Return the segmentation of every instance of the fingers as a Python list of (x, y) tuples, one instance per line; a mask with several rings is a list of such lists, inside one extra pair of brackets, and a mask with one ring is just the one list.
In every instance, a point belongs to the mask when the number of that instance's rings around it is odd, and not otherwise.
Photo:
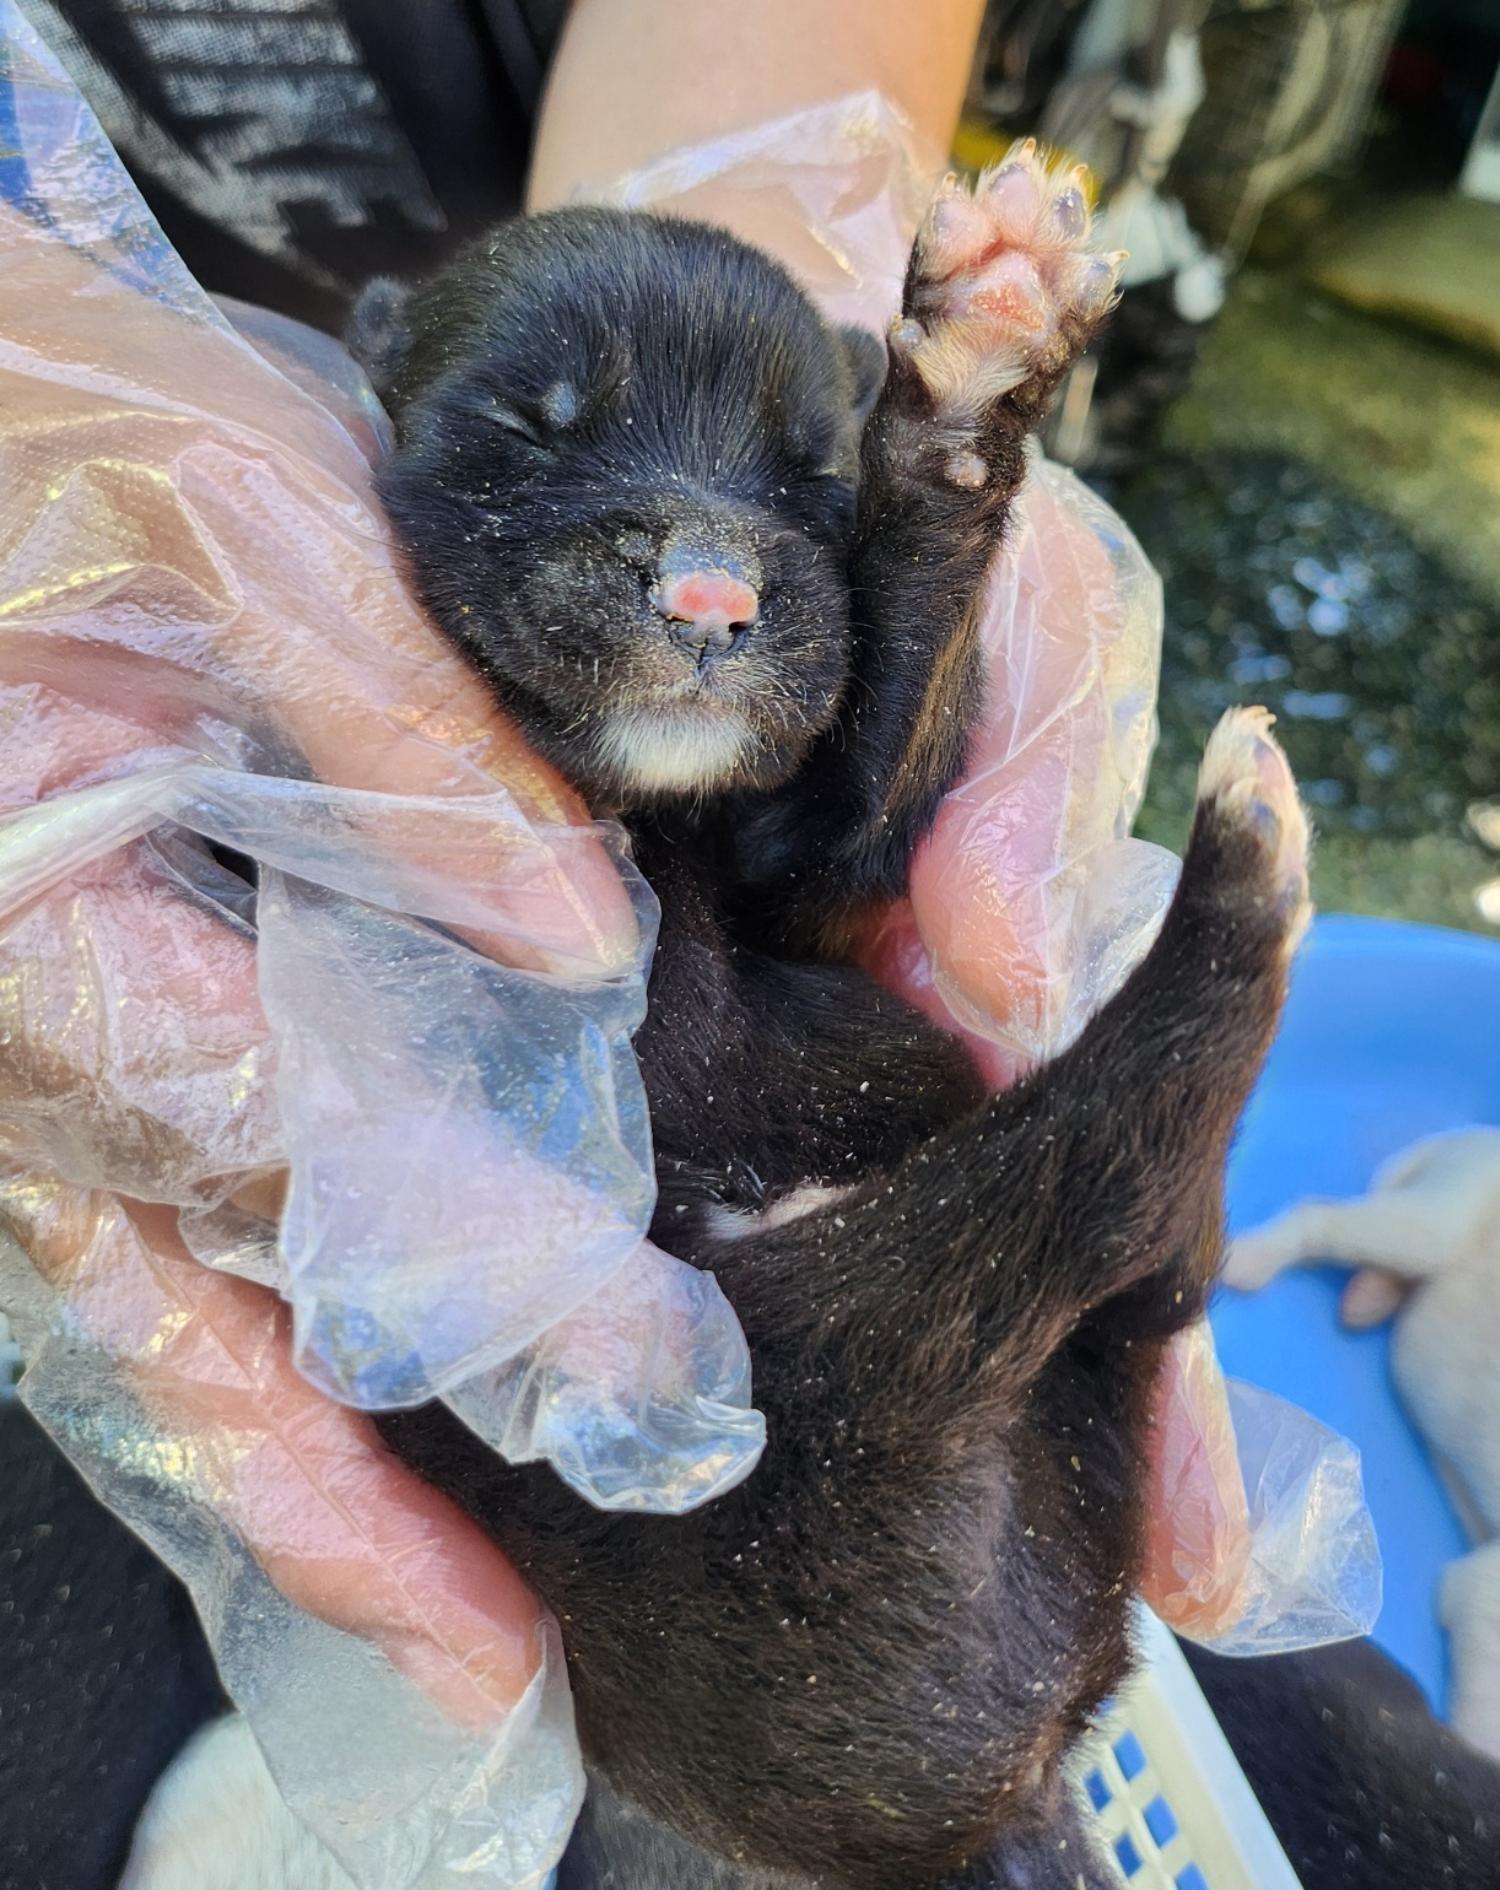
[(86, 1186), (120, 1186), (143, 1198), (187, 1203), (213, 1178), (280, 1163), (283, 1143), (270, 1078), (272, 1055), (257, 985), (253, 941), (206, 906), (190, 903), (139, 845), (125, 855), (104, 860), (33, 902), (0, 931), (0, 1117), (15, 1154)]
[(293, 1369), (287, 1347), (288, 1315), (275, 1298), (252, 1285), (205, 1272), (184, 1251), (169, 1211), (131, 1207), (110, 1195), (32, 1185), (9, 1190), (0, 1214), (54, 1290), (66, 1295), (77, 1341), (93, 1343), (122, 1374), (157, 1434), (158, 1447), (141, 1458), (185, 1486), (178, 1493), (242, 1536), (282, 1594), (338, 1629), (366, 1637), (459, 1723), (491, 1726), (514, 1706), (539, 1668), (541, 1609), (515, 1572), (477, 1527), (384, 1452), (369, 1421), (322, 1398)]
[[(966, 778), (948, 797), (912, 868), (909, 912), (891, 915), (871, 947), (871, 966), (931, 1013), (943, 1009), (990, 1046), (983, 1059), (998, 1079), (1051, 1053), (1110, 990), (1092, 988), (1096, 939), (1090, 877), (1116, 840), (1149, 754), (1154, 668), (1150, 613), (1143, 615), (1086, 515), (1049, 485), (1032, 478), (1023, 495), (1023, 511), (991, 577), (983, 621), (989, 707), (973, 739)], [(1144, 859), (1129, 862), (1133, 885), (1115, 903), (1140, 905), (1153, 920), (1169, 889), (1166, 876)], [(1099, 957), (1128, 970), (1128, 952)], [(1139, 945), (1150, 941), (1150, 923), (1140, 926)]]
[(1174, 1337), (1163, 1359), (1150, 1470), (1143, 1597), (1162, 1620), (1177, 1631), (1207, 1641), (1234, 1624), (1243, 1611), (1251, 1547), (1249, 1511), (1223, 1379), (1206, 1324), (1201, 1323)]

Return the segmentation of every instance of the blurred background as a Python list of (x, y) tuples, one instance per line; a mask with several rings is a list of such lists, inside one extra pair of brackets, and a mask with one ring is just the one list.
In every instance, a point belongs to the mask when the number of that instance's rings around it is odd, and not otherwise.
[(1410, 918), (1490, 932), (1500, 930), (1500, 5), (1477, 0), (993, 0), (957, 156), (966, 167), (988, 163), (1020, 131), (1065, 148), (1096, 169), (1114, 242), (1130, 251), (1127, 297), (1097, 358), (1083, 363), (1054, 419), (1050, 446), (1114, 500), (1163, 572), (1167, 603), (1159, 753), (1138, 831), (1175, 847), (1183, 842), (1202, 730), (1229, 702), (1258, 698), (1270, 705), (1319, 826), (1314, 889), (1323, 908)]

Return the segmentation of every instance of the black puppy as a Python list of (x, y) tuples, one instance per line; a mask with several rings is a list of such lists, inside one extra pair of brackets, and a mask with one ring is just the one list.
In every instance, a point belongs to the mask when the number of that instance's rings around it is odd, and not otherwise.
[(1064, 1777), (1072, 1747), (1129, 1665), (1128, 1606), (1141, 1563), (1149, 1410), (1163, 1345), (1202, 1310), (1221, 1252), (1221, 1174), (1229, 1135), (1273, 1030), (1306, 903), (1304, 826), (1289, 775), (1257, 712), (1227, 718), (1211, 743), (1183, 884), (1152, 954), (1072, 1049), (1007, 1096), (989, 1101), (952, 1042), (841, 959), (865, 911), (903, 887), (909, 858), (959, 769), (980, 703), (976, 600), (1025, 466), (1024, 439), (1113, 296), (1114, 261), (1092, 256), (1080, 177), (1048, 177), (1024, 149), (972, 195), (948, 185), (916, 243), (878, 394), (867, 341), (835, 335), (768, 258), (706, 227), (597, 211), (564, 212), (507, 227), (412, 297), (375, 287), (354, 334), (394, 415), (399, 440), (379, 483), (427, 606), (542, 750), (628, 827), (664, 913), (640, 1055), (652, 1108), (661, 1199), (654, 1237), (719, 1277), (748, 1333), (770, 1444), (746, 1485), (674, 1521), (591, 1512), (544, 1469), (505, 1466), (440, 1408), (384, 1419), (387, 1440), (490, 1529), (561, 1619), (594, 1795), (566, 1879), (650, 1890), (812, 1882), (873, 1890), (935, 1885), (1106, 1884)]

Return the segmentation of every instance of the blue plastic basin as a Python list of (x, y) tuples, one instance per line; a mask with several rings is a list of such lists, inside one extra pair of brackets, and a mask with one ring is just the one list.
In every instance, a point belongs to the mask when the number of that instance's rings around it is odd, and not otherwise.
[[(1231, 1226), (1246, 1231), (1305, 1194), (1363, 1194), (1379, 1162), (1422, 1135), (1475, 1123), (1500, 1124), (1500, 945), (1482, 938), (1390, 921), (1335, 917), (1317, 921), (1297, 966), (1284, 1025), (1249, 1110), (1228, 1172)], [(1366, 1486), (1385, 1565), (1385, 1603), (1375, 1638), (1418, 1679), (1440, 1710), (1446, 1695), (1446, 1659), (1434, 1605), (1443, 1564), (1464, 1551), (1467, 1542), (1424, 1449), (1397, 1402), (1389, 1373), (1389, 1328), (1353, 1335), (1338, 1324), (1337, 1307), (1344, 1272), (1322, 1268), (1291, 1272), (1257, 1295), (1221, 1292), (1212, 1313), (1224, 1369), (1293, 1400), (1354, 1441), (1363, 1453)]]

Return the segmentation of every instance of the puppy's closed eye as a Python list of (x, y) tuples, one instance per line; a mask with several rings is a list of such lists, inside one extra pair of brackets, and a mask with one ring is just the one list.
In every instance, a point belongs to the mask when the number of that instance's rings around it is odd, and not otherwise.
[(507, 432), (539, 449), (545, 449), (549, 444), (549, 431), (542, 416), (518, 403), (496, 399), (489, 403), (485, 411), (485, 417)]
[(571, 381), (560, 379), (547, 386), (535, 399), (502, 394), (493, 398), (486, 411), (486, 417), (521, 439), (542, 448), (554, 443), (555, 436), (565, 432), (587, 418), (613, 387), (585, 396)]
[(539, 404), (541, 413), (550, 426), (559, 429), (567, 428), (579, 417), (582, 406), (577, 389), (567, 380), (559, 380), (551, 385), (544, 393)]

